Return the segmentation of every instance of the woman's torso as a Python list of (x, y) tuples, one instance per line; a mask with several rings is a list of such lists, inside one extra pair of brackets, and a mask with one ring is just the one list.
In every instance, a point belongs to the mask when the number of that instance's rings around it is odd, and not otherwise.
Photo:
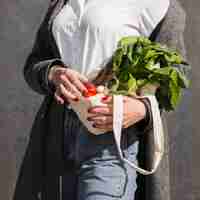
[(156, 26), (166, 14), (169, 4), (169, 0), (144, 0), (140, 1), (136, 0), (93, 0), (69, 0), (56, 17), (53, 23), (52, 31), (62, 59), (65, 64), (82, 73), (83, 74), (91, 77), (91, 74), (95, 75), (94, 72), (99, 70), (113, 54), (117, 47), (117, 43), (121, 37), (130, 35), (135, 36), (145, 35), (148, 38)]

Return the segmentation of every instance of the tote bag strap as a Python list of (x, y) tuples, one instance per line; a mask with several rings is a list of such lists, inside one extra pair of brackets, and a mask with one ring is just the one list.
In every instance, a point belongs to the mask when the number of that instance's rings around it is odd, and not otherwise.
[(138, 98), (147, 98), (149, 101), (151, 105), (153, 122), (153, 135), (152, 135), (154, 143), (153, 161), (151, 170), (146, 170), (141, 168), (136, 164), (133, 162), (131, 162), (123, 156), (122, 151), (120, 146), (122, 130), (123, 116), (123, 96), (121, 95), (114, 95), (113, 98), (113, 127), (113, 132), (116, 145), (119, 156), (121, 160), (127, 163), (132, 167), (138, 172), (144, 175), (148, 175), (154, 173), (157, 169), (164, 153), (164, 134), (163, 127), (158, 104), (156, 97), (153, 95), (148, 95), (140, 97)]

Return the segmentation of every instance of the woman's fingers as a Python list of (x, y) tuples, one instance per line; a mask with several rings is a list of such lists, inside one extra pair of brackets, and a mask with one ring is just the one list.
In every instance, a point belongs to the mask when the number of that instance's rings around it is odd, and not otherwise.
[(77, 72), (78, 74), (79, 80), (84, 83), (88, 82), (89, 80), (83, 75)]
[(68, 100), (73, 100), (79, 98), (80, 98), (82, 92), (87, 91), (87, 89), (84, 85), (84, 83), (88, 81), (86, 77), (82, 75), (78, 72), (72, 69), (68, 68), (58, 67), (54, 67), (56, 68), (51, 68), (49, 76), (49, 80), (53, 82), (57, 89), (56, 94), (54, 95), (56, 99), (58, 102), (62, 102), (61, 99)]
[(64, 103), (64, 99), (60, 96), (60, 93), (59, 95), (57, 90), (54, 94), (54, 97), (58, 104), (63, 104)]
[(69, 69), (66, 71), (66, 75), (68, 79), (81, 93), (85, 91), (87, 91), (87, 89), (84, 85), (84, 83), (88, 82), (88, 79), (84, 76), (82, 75), (78, 72), (71, 69)]
[(108, 131), (112, 131), (113, 127), (113, 112), (112, 101), (112, 97), (108, 96), (107, 97), (102, 99), (102, 102), (108, 105), (104, 106), (99, 106), (93, 107), (88, 110), (88, 121), (89, 121), (93, 122), (93, 126), (96, 128), (103, 129)]
[(83, 82), (82, 82), (76, 77), (71, 77), (69, 78), (72, 84), (75, 85), (75, 86), (81, 93), (85, 91), (87, 91), (87, 89), (84, 85)]
[(113, 125), (112, 124), (108, 125), (100, 124), (94, 124), (93, 126), (94, 128), (103, 129), (108, 131), (112, 131), (113, 129)]
[(129, 120), (125, 120), (124, 118), (122, 127), (124, 128), (128, 128), (129, 126), (135, 124), (133, 123), (137, 123), (133, 121), (130, 122)]
[[(113, 104), (113, 96), (108, 96), (110, 95), (106, 96), (102, 98), (102, 102), (106, 104)], [(130, 100), (128, 99), (131, 98), (127, 96), (123, 96), (123, 101), (124, 103)]]
[(62, 83), (65, 87), (67, 91), (71, 93), (77, 97), (80, 97), (81, 96), (81, 92), (78, 90), (76, 86), (71, 83), (65, 75), (62, 75), (61, 77)]
[(106, 115), (111, 115), (112, 117), (113, 113), (113, 109), (112, 105), (107, 105), (109, 106), (99, 106), (93, 107), (88, 110), (89, 114), (93, 114)]
[(100, 115), (96, 116), (88, 117), (88, 121), (94, 122), (92, 123), (99, 125), (97, 124), (106, 125), (112, 125), (113, 121), (113, 117), (111, 116), (107, 116), (103, 115), (99, 116)]
[(66, 101), (67, 100), (69, 100), (67, 99), (73, 100), (77, 99), (76, 95), (73, 94), (66, 89), (63, 84), (60, 84), (58, 87), (59, 91), (60, 89), (60, 93)]
[(105, 96), (105, 98), (104, 96), (101, 100), (103, 104), (104, 102), (105, 106), (97, 106), (93, 107), (88, 110), (89, 114), (93, 114), (106, 115), (111, 115), (112, 117), (113, 113), (113, 107), (112, 96)]

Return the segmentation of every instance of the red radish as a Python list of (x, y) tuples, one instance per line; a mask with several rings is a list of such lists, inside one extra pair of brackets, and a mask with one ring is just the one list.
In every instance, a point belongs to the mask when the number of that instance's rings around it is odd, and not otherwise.
[(95, 96), (97, 94), (96, 87), (94, 84), (87, 82), (89, 83), (84, 83), (84, 85), (87, 89), (88, 90), (83, 92), (83, 96), (86, 97)]

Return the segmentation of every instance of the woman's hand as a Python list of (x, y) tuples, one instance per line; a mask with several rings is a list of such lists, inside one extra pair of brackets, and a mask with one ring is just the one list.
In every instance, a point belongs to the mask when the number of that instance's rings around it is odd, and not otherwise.
[(84, 83), (88, 82), (87, 78), (82, 75), (78, 72), (74, 70), (69, 68), (65, 68), (60, 66), (53, 66), (50, 70), (48, 77), (49, 81), (53, 83), (55, 85), (56, 89), (54, 96), (57, 102), (61, 104), (63, 104), (66, 99), (66, 101), (73, 100), (77, 101), (81, 95), (83, 93), (81, 92), (87, 91), (86, 86), (85, 88)]
[[(113, 106), (112, 97), (110, 96), (106, 99), (105, 99), (101, 101), (107, 105), (104, 106), (100, 106), (91, 108), (89, 111), (89, 115), (88, 120), (92, 122), (93, 122), (93, 126), (96, 128), (109, 130), (110, 132), (113, 128)], [(146, 109), (144, 103), (138, 99), (133, 97), (124, 96), (123, 98), (124, 102), (124, 106), (123, 123), (123, 128), (127, 128), (132, 125), (141, 120), (145, 117), (146, 113)]]

